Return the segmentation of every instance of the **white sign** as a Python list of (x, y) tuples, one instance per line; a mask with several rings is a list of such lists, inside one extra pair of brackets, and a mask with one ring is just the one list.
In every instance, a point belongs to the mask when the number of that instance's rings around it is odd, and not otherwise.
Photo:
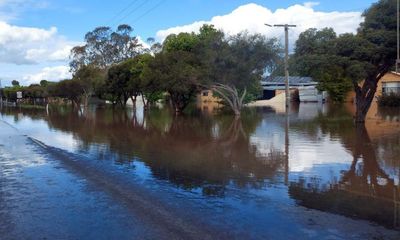
[(17, 99), (22, 99), (22, 93), (23, 92), (19, 91), (17, 93)]

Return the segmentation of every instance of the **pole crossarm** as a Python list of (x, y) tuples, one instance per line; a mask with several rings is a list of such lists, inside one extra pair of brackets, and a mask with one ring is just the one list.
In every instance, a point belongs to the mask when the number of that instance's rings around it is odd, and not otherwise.
[(297, 27), (297, 25), (285, 24), (276, 24), (272, 26), (276, 27)]

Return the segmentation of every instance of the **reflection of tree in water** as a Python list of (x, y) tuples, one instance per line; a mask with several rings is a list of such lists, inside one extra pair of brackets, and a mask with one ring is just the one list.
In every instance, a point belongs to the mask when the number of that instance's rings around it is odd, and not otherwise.
[(387, 107), (379, 106), (378, 105), (378, 110), (377, 114), (383, 119), (391, 121), (400, 121), (400, 108)]
[[(152, 161), (147, 162), (157, 177), (168, 180), (183, 188), (190, 189), (201, 187), (204, 194), (210, 195), (223, 195), (226, 185), (233, 183), (234, 184), (241, 187), (260, 187), (265, 185), (264, 180), (267, 178), (272, 179), (282, 165), (282, 158), (270, 158), (257, 156), (255, 147), (249, 143), (249, 134), (254, 131), (260, 120), (258, 117), (252, 118), (236, 119), (224, 116), (218, 117), (215, 119), (203, 119), (199, 116), (193, 118), (181, 117), (175, 118), (168, 133), (159, 145), (160, 157), (153, 158)], [(220, 129), (216, 135), (215, 128)]]
[(109, 109), (96, 110), (93, 114), (82, 114), (74, 112), (54, 112), (45, 118), (51, 128), (70, 133), (79, 141), (81, 150), (91, 153), (94, 159), (107, 160), (114, 160), (119, 164), (128, 165), (138, 158), (147, 165), (155, 178), (168, 181), (181, 188), (190, 190), (199, 189), (206, 195), (223, 196), (228, 185), (233, 184), (240, 187), (258, 188), (266, 186), (266, 179), (272, 181), (276, 179), (278, 171), (282, 170), (284, 162), (284, 155), (271, 149), (272, 154), (265, 156), (260, 156), (255, 146), (250, 143), (250, 136), (255, 130), (261, 121), (261, 117), (254, 113), (248, 113), (239, 120), (229, 116), (218, 116), (212, 117), (204, 115), (174, 117), (169, 111), (153, 109), (145, 114), (144, 121), (139, 121), (135, 114)]
[(364, 219), (376, 222), (388, 227), (399, 227), (399, 201), (400, 197), (398, 188), (395, 184), (393, 179), (382, 169), (378, 162), (375, 147), (372, 142), (364, 125), (361, 125), (348, 130), (351, 123), (343, 119), (336, 122), (331, 119), (320, 116), (317, 120), (320, 124), (322, 131), (340, 137), (344, 146), (352, 152), (353, 156), (353, 160), (350, 169), (342, 173), (340, 179), (327, 183), (323, 183), (318, 179), (313, 179), (309, 180), (302, 178), (297, 182), (290, 183), (289, 194), (301, 205), (310, 208), (341, 214), (346, 216)]

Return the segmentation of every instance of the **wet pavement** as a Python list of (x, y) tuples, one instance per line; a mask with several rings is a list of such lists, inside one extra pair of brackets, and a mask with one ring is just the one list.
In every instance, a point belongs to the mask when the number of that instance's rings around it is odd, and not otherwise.
[(0, 233), (1, 239), (160, 239), (209, 238), (207, 232), (195, 229), (163, 209), (143, 195), (135, 196), (130, 190), (126, 190), (124, 184), (114, 185), (116, 180), (105, 179), (106, 173), (98, 172), (86, 165), (75, 164), (76, 159), (69, 153), (49, 147), (38, 141), (21, 134), (18, 130), (4, 122), (0, 122), (0, 222)]
[[(0, 126), (0, 239), (399, 239), (400, 234), (396, 227), (397, 216), (393, 214), (393, 190), (398, 186), (396, 158), (398, 133), (376, 138), (365, 129), (351, 136), (351, 129), (341, 133), (347, 126), (347, 121), (338, 122), (339, 128), (322, 116), (299, 115), (290, 122), (290, 145), (285, 149), (285, 136), (281, 130), (287, 120), (277, 113), (253, 113), (251, 120), (243, 119), (239, 123), (226, 118), (218, 119), (203, 117), (173, 119), (163, 112), (155, 112), (151, 117), (99, 110), (91, 116), (53, 114), (49, 116), (44, 113), (16, 112), (3, 113)], [(379, 146), (375, 152), (365, 152), (366, 146)]]

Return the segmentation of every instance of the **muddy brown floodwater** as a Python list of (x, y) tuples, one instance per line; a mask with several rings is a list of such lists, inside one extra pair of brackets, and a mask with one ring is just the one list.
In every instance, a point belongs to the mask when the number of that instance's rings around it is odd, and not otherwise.
[(400, 110), (372, 107), (365, 126), (356, 128), (352, 121), (353, 105), (331, 106), (315, 104), (292, 105), (289, 116), (273, 108), (248, 108), (239, 120), (223, 113), (213, 114), (206, 111), (192, 110), (181, 116), (176, 116), (167, 109), (153, 109), (145, 113), (141, 108), (124, 110), (104, 108), (92, 108), (85, 111), (76, 111), (66, 108), (51, 108), (49, 112), (41, 110), (2, 109), (0, 121), (0, 239), (400, 239)]

